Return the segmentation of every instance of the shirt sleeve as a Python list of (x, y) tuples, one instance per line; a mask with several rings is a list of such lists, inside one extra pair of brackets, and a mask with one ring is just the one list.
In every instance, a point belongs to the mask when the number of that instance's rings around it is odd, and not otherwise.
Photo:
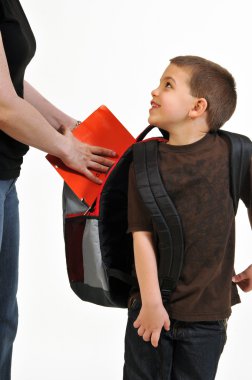
[(136, 186), (136, 181), (134, 167), (133, 163), (132, 163), (129, 170), (129, 174), (128, 197), (128, 232), (143, 231), (147, 231), (152, 232), (153, 230), (151, 217), (143, 202), (139, 193)]

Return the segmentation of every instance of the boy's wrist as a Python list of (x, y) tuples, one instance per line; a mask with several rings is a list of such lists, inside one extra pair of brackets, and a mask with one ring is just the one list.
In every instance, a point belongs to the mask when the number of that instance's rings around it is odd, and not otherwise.
[(161, 296), (153, 297), (149, 297), (149, 296), (145, 298), (143, 296), (142, 299), (142, 306), (146, 307), (150, 308), (149, 307), (153, 308), (158, 307), (163, 304)]

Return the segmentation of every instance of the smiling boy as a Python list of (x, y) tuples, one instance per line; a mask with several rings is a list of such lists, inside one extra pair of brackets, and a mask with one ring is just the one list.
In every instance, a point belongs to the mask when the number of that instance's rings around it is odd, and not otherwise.
[[(232, 115), (236, 106), (235, 80), (227, 70), (212, 62), (196, 56), (181, 56), (173, 59), (162, 76), (158, 87), (152, 91), (152, 96), (149, 123), (169, 132), (169, 141), (159, 143), (158, 164), (163, 182), (181, 218), (185, 243), (185, 254), (181, 275), (176, 288), (168, 300), (162, 298), (158, 280), (156, 243), (154, 238), (152, 221), (137, 190), (133, 163), (130, 169), (129, 178), (128, 207), (128, 230), (133, 234), (135, 267), (140, 290), (133, 289), (129, 303), (129, 312), (125, 340), (125, 353), (124, 380), (211, 380), (215, 378), (219, 359), (226, 341), (226, 321), (231, 313), (231, 306), (240, 302), (236, 286), (232, 280), (240, 281), (239, 276), (234, 278), (235, 224), (235, 217), (230, 189), (230, 179), (229, 146), (224, 137), (218, 134), (218, 130)], [(251, 174), (248, 173), (246, 191), (240, 196), (248, 209), (250, 220), (252, 220), (252, 207)], [(245, 290), (251, 290), (251, 270), (247, 269), (245, 278), (250, 284)]]

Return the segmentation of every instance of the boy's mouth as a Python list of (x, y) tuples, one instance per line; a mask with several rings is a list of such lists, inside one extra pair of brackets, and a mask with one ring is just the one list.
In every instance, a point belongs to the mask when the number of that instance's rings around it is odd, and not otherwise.
[(159, 108), (160, 106), (160, 105), (153, 101), (151, 101), (151, 104), (152, 108)]

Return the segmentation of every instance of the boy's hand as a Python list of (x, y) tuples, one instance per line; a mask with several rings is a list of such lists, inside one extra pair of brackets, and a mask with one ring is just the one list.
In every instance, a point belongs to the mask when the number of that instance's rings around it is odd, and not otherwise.
[(249, 267), (242, 272), (234, 276), (233, 275), (232, 281), (238, 285), (244, 292), (248, 292), (252, 290), (252, 265), (249, 266)]
[(151, 341), (151, 344), (157, 348), (162, 328), (164, 327), (167, 332), (170, 328), (170, 320), (167, 312), (162, 303), (157, 305), (143, 305), (138, 316), (133, 325), (134, 327), (138, 329), (138, 335), (142, 337), (145, 342)]

